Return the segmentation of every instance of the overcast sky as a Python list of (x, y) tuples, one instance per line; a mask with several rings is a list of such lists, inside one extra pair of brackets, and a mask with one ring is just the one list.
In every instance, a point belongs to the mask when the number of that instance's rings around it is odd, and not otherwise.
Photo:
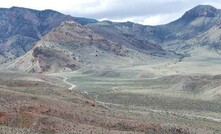
[(153, 25), (164, 24), (174, 20), (180, 17), (188, 10), (198, 5), (208, 5), (208, 4), (221, 9), (221, 0), (2, 0), (0, 3), (0, 7), (9, 7), (16, 6), (29, 8), (41, 10), (47, 9), (51, 9), (67, 14), (78, 17), (83, 17), (94, 18), (100, 20), (108, 20), (120, 22), (121, 21), (130, 21), (142, 24), (149, 25)]

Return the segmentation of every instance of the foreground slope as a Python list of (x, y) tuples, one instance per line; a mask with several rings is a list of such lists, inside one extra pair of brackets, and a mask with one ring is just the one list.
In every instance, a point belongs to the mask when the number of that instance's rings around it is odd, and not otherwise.
[(129, 114), (126, 112), (120, 110), (112, 109), (96, 102), (90, 98), (75, 91), (70, 92), (66, 86), (62, 81), (61, 77), (56, 77), (52, 76), (15, 73), (4, 73), (6, 72), (0, 74), (0, 127), (1, 133), (111, 133), (115, 134), (119, 133), (160, 133), (164, 134), (175, 133), (189, 133), (194, 132), (192, 128), (188, 128), (185, 126), (177, 126), (161, 125), (151, 121), (145, 121), (141, 118), (147, 115), (134, 111)]

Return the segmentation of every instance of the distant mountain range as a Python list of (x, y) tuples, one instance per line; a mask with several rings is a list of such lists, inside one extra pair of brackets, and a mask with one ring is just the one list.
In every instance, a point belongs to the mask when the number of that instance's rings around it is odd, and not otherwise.
[[(118, 23), (107, 21), (98, 21), (94, 19), (78, 18), (62, 14), (56, 11), (48, 10), (40, 11), (22, 8), (14, 7), (7, 9), (0, 9), (0, 58), (2, 63), (7, 66), (8, 69), (25, 71), (30, 72), (51, 72), (72, 71), (82, 67), (100, 65), (108, 67), (115, 65), (121, 65), (129, 63), (133, 64), (140, 63), (149, 58), (175, 60), (180, 61), (186, 57), (191, 57), (193, 50), (203, 47), (207, 51), (211, 51), (219, 54), (221, 49), (221, 10), (220, 10), (208, 5), (199, 5), (188, 11), (179, 19), (168, 24), (156, 26), (146, 26), (130, 22)], [(111, 57), (118, 60), (110, 60)]]
[(60, 13), (52, 10), (47, 10), (39, 11), (30, 9), (15, 7), (13, 7), (8, 9), (4, 8), (1, 8), (0, 11), (0, 53), (1, 61), (6, 61), (9, 59), (13, 59), (24, 54), (28, 51), (34, 46), (34, 42), (39, 41), (42, 36), (46, 34), (54, 28), (60, 25), (62, 23), (60, 22), (71, 20), (77, 22), (81, 24), (93, 23), (97, 22), (97, 21), (93, 19), (89, 19), (73, 17), (66, 15)]

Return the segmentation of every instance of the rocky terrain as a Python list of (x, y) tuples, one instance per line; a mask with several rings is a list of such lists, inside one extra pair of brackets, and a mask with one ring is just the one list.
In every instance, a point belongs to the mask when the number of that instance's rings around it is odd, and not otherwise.
[[(9, 68), (16, 70), (31, 72), (36, 72), (40, 73), (45, 72), (58, 72), (73, 71), (79, 68), (85, 64), (85, 62), (90, 62), (89, 58), (93, 56), (93, 57), (101, 57), (99, 53), (111, 53), (115, 55), (122, 56), (126, 56), (127, 51), (119, 44), (114, 43), (93, 32), (93, 31), (77, 23), (70, 21), (63, 22), (59, 27), (54, 29), (46, 35), (42, 37), (40, 41), (36, 43), (35, 47), (28, 53), (20, 57), (11, 63), (9, 63)], [(82, 53), (79, 53), (80, 50), (86, 52)], [(90, 51), (91, 51), (95, 54), (92, 55)]]
[[(36, 52), (42, 51), (43, 48), (39, 49), (38, 46), (49, 47), (45, 51), (58, 51), (65, 52), (71, 56), (65, 58), (62, 54), (59, 56), (58, 52), (55, 53), (58, 57), (66, 59), (70, 65), (64, 65), (66, 63), (61, 63), (62, 65), (53, 65), (61, 67), (57, 70), (71, 71), (75, 70), (80, 66), (78, 62), (87, 62), (87, 65), (91, 63), (98, 62), (89, 55), (88, 51), (95, 51), (95, 53), (91, 54), (96, 56), (104, 54), (111, 56), (110, 51), (118, 55), (119, 59), (122, 55), (130, 61), (131, 57), (139, 59), (141, 57), (141, 60), (135, 60), (140, 62), (147, 57), (155, 57), (156, 59), (163, 58), (169, 60), (175, 60), (179, 61), (187, 59), (194, 59), (194, 57), (202, 57), (195, 52), (201, 48), (206, 53), (210, 53), (219, 57), (220, 48), (219, 45), (221, 36), (219, 30), (221, 12), (220, 10), (210, 6), (204, 6), (200, 5), (186, 12), (182, 17), (175, 21), (165, 25), (155, 26), (144, 26), (130, 22), (122, 23), (117, 23), (106, 21), (83, 25), (72, 22), (71, 26), (67, 23), (62, 23), (59, 27), (55, 28), (43, 37), (41, 39), (38, 43), (35, 43), (34, 47), (31, 51), (35, 52), (34, 57), (37, 56)], [(15, 66), (23, 66), (19, 62), (17, 65), (13, 64), (14, 68), (20, 68), (19, 70), (31, 71), (30, 69), (26, 70)], [(98, 60), (106, 61), (108, 59), (104, 55), (103, 58)], [(27, 57), (28, 54), (33, 56), (30, 51), (29, 53), (22, 57)], [(34, 69), (34, 72), (39, 72), (39, 69)], [(95, 48), (83, 49), (90, 46)], [(75, 51), (81, 49), (81, 53)], [(206, 58), (212, 58), (208, 54)], [(63, 69), (67, 66), (67, 70)], [(138, 55), (143, 55), (138, 58)], [(42, 72), (45, 72), (44, 68)], [(54, 57), (49, 55), (48, 55), (50, 57)], [(86, 54), (81, 55), (82, 53)], [(93, 50), (98, 49), (100, 50)]]
[(188, 11), (178, 19), (168, 24), (156, 26), (148, 26), (137, 24), (131, 22), (117, 23), (109, 21), (98, 21), (91, 19), (74, 17), (50, 10), (40, 11), (16, 7), (5, 9), (0, 9), (0, 59), (1, 63), (0, 84), (0, 132), (7, 133), (124, 133), (138, 133), (187, 134), (195, 133), (204, 134), (221, 133), (220, 121), (221, 95), (220, 63), (221, 59), (220, 51), (221, 37), (221, 10), (208, 5), (199, 5)]
[(34, 42), (39, 41), (42, 36), (46, 34), (54, 28), (58, 26), (64, 21), (68, 20), (72, 20), (82, 24), (84, 24), (96, 22), (96, 21), (97, 20), (72, 17), (71, 16), (62, 14), (58, 12), (52, 10), (48, 10), (40, 11), (29, 9), (17, 7), (13, 7), (8, 9), (4, 8), (0, 8), (0, 30), (1, 28), (0, 37), (0, 45), (1, 55), (0, 62), (2, 63), (20, 56), (24, 54), (28, 51), (34, 46)]

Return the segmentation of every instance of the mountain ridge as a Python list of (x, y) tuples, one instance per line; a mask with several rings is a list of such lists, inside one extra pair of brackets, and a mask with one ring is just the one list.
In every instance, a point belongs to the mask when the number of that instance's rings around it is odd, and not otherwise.
[(0, 11), (0, 27), (1, 31), (0, 34), (0, 45), (1, 53), (3, 57), (0, 60), (0, 62), (5, 62), (9, 60), (9, 59), (13, 59), (24, 54), (28, 51), (33, 47), (33, 43), (39, 40), (42, 36), (46, 34), (54, 28), (58, 26), (64, 21), (68, 20), (72, 20), (82, 24), (93, 23), (97, 21), (95, 20), (82, 18), (72, 17), (69, 15), (65, 15), (56, 11), (50, 10), (44, 10), (40, 11), (32, 9), (17, 7), (13, 7), (11, 8), (1, 8)]
[[(146, 26), (130, 22), (125, 22), (119, 23), (108, 21), (102, 21), (94, 22), (86, 24), (80, 24), (72, 22), (66, 23), (68, 21), (75, 21), (72, 19), (62, 23), (59, 26), (54, 28), (41, 38), (39, 42), (45, 42), (49, 44), (50, 52), (47, 46), (43, 45), (43, 48), (33, 51), (37, 48), (35, 46), (31, 51), (40, 53), (45, 52), (50, 53), (54, 51), (57, 55), (57, 59), (66, 59), (65, 61), (73, 63), (70, 67), (67, 63), (59, 61), (55, 64), (57, 69), (51, 72), (56, 72), (56, 70), (64, 70), (66, 64), (71, 72), (84, 64), (81, 63), (77, 64), (71, 59), (62, 54), (55, 49), (53, 44), (59, 48), (59, 51), (66, 51), (84, 58), (82, 59), (78, 57), (78, 61), (87, 63), (87, 66), (95, 62), (93, 56), (88, 55), (90, 53), (106, 64), (104, 65), (113, 66), (110, 64), (115, 64), (115, 61), (110, 61), (104, 56), (97, 56), (105, 54), (108, 57), (116, 57), (112, 54), (117, 54), (117, 58), (124, 60), (126, 59), (131, 60), (130, 58), (137, 59), (139, 64), (144, 61), (143, 64), (146, 64), (146, 60), (139, 60), (141, 54), (144, 57), (151, 57), (157, 59), (163, 58), (169, 60), (181, 61), (185, 58), (192, 57), (196, 51), (197, 47), (204, 47), (203, 50), (219, 53), (221, 47), (217, 46), (221, 40), (221, 32), (216, 32), (221, 20), (221, 11), (215, 8), (207, 5), (200, 5), (186, 12), (185, 14), (175, 21), (164, 25), (154, 26)], [(13, 68), (18, 68), (15, 66), (19, 66), (20, 62), (15, 62), (13, 61)], [(42, 56), (48, 61), (46, 53)], [(118, 56), (126, 56), (123, 59)], [(51, 15), (47, 13), (46, 18)], [(189, 17), (193, 19), (185, 20)], [(62, 25), (67, 28), (62, 29)], [(73, 25), (71, 28), (67, 25)], [(36, 59), (36, 53), (33, 55)], [(215, 45), (213, 41), (217, 41)], [(69, 47), (73, 49), (66, 49)], [(90, 48), (92, 52), (89, 52)], [(43, 64), (47, 66), (47, 63)], [(53, 54), (49, 56), (50, 58)], [(128, 61), (125, 65), (129, 63)], [(10, 62), (5, 65), (8, 65)], [(102, 53), (104, 54), (97, 54)]]
[[(46, 35), (42, 37), (40, 41), (36, 43), (36, 45), (26, 54), (20, 57), (20, 59), (14, 61), (16, 62), (9, 66), (12, 68), (16, 68), (22, 71), (35, 72), (41, 73), (48, 72), (56, 72), (65, 71), (70, 70), (68, 71), (73, 71), (79, 68), (87, 59), (83, 56), (90, 56), (89, 53), (82, 55), (81, 53), (77, 53), (76, 51), (82, 49), (84, 50), (91, 47), (96, 50), (95, 54), (92, 56), (98, 57), (98, 51), (104, 51), (108, 53), (112, 53), (121, 56), (125, 56), (126, 52), (121, 45), (112, 43), (101, 36), (95, 33), (91, 30), (75, 22), (71, 21), (65, 21), (59, 26), (51, 31)], [(30, 67), (27, 69), (27, 65)]]

